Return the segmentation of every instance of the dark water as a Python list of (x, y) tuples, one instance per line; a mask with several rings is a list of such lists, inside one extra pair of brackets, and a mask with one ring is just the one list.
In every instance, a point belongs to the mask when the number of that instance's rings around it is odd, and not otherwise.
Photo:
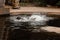
[(26, 31), (20, 30), (15, 30), (11, 32), (10, 32), (8, 40), (60, 40), (60, 34), (59, 34), (52, 32), (51, 33), (47, 32), (39, 32), (41, 33), (34, 32), (36, 33)]
[(48, 23), (49, 26), (53, 26), (60, 27), (60, 18), (58, 19), (50, 20)]
[[(59, 34), (52, 32), (32, 32), (19, 29), (11, 30), (11, 28), (10, 28), (8, 36), (8, 39), (6, 40), (60, 40), (60, 34)], [(53, 19), (55, 20), (50, 20), (48, 23), (49, 26), (55, 26), (60, 27), (60, 19)], [(0, 21), (4, 23), (6, 21), (3, 21), (7, 19), (4, 19), (10, 15), (3, 15), (1, 16), (0, 17)], [(0, 26), (3, 27), (1, 24), (0, 22)], [(2, 25), (7, 26), (5, 24)], [(1, 19), (2, 19), (2, 20), (1, 21)], [(8, 22), (7, 23), (8, 25)], [(0, 29), (0, 31), (1, 31), (1, 30)], [(0, 35), (1, 35), (1, 34), (0, 33)]]
[[(10, 31), (9, 35), (8, 40), (60, 40), (60, 34), (52, 32), (42, 32), (44, 31), (39, 32), (35, 32), (27, 31), (19, 29), (14, 29), (16, 30)], [(49, 26), (53, 26), (60, 27), (60, 19), (53, 19), (55, 20), (51, 20), (47, 23)]]

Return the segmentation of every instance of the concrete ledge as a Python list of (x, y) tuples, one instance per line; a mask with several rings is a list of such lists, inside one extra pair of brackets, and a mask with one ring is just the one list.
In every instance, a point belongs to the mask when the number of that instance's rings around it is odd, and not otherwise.
[(20, 7), (20, 9), (10, 9), (10, 13), (21, 12), (60, 12), (60, 8), (53, 8), (41, 7)]

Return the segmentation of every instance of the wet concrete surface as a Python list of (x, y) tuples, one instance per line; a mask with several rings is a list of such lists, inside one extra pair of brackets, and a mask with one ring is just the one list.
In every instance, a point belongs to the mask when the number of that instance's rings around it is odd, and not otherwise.
[(3, 28), (4, 28), (4, 24), (5, 20), (4, 22), (5, 18), (4, 17), (0, 17), (0, 38), (2, 38)]
[(4, 35), (2, 35), (6, 33), (3, 33), (7, 31), (5, 31), (6, 25), (5, 26), (6, 17), (8, 17), (8, 15), (3, 14), (5, 15), (0, 15), (0, 39), (3, 40)]

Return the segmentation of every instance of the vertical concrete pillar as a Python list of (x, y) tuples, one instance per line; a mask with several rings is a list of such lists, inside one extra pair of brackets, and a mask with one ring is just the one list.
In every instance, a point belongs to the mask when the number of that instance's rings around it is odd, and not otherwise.
[(0, 0), (0, 8), (3, 7), (4, 3), (4, 0)]

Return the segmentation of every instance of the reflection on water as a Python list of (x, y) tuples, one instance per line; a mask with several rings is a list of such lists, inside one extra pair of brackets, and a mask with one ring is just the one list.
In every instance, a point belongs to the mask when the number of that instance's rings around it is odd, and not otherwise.
[[(52, 6), (56, 6), (60, 7), (60, 0), (17, 0), (19, 1), (15, 0), (5, 0), (5, 4), (8, 5), (13, 6), (19, 4), (21, 5), (19, 6), (34, 6), (45, 7), (49, 7), (46, 5)], [(17, 2), (16, 3), (16, 1), (17, 1)], [(14, 3), (15, 3), (15, 4), (14, 5)]]

